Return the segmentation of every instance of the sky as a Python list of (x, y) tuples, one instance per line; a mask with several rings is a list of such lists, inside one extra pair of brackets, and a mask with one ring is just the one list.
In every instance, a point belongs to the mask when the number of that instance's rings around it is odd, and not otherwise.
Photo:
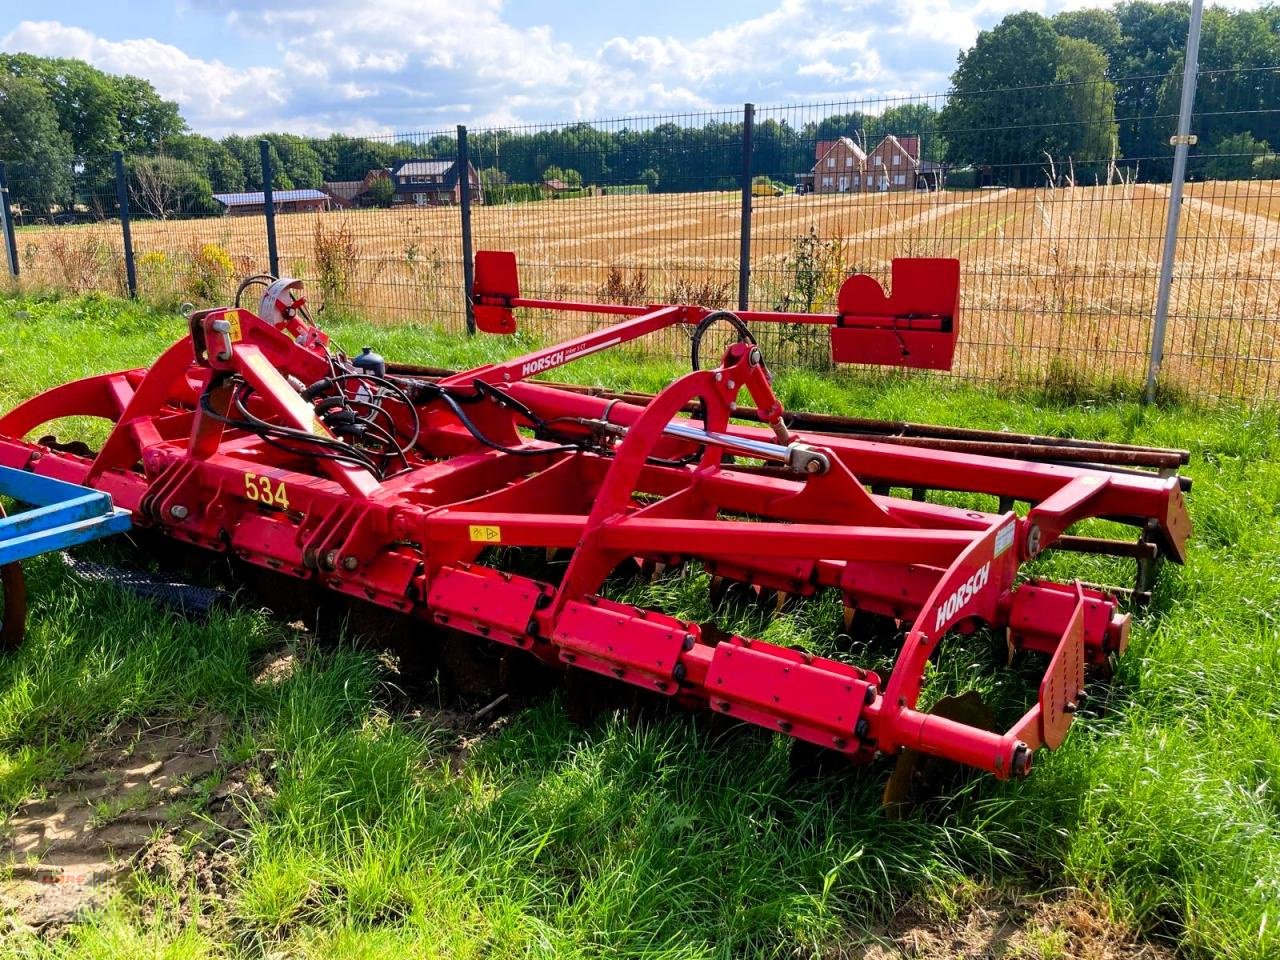
[(364, 135), (443, 130), (463, 122), (474, 128), (741, 108), (746, 100), (762, 105), (849, 101), (944, 92), (959, 51), (1008, 13), (1027, 8), (1044, 13), (1097, 4), (1099, 0), (767, 0), (549, 0), (362, 0), (129, 0), (62, 0), (38, 17), (39, 8), (23, 0), (1, 0), (0, 51), (81, 58), (108, 72), (132, 73), (150, 80), (162, 96), (177, 101), (191, 129), (214, 136), (275, 130), (315, 136), (335, 132)]

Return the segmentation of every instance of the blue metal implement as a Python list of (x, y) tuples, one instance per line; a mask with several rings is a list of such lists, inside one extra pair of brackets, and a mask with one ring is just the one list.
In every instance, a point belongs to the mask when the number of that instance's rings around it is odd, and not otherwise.
[(11, 498), (19, 505), (12, 516), (0, 518), (0, 565), (23, 560), (50, 551), (60, 550), (126, 530), (131, 526), (129, 511), (114, 507), (109, 494), (87, 489), (76, 484), (0, 466), (0, 495)]

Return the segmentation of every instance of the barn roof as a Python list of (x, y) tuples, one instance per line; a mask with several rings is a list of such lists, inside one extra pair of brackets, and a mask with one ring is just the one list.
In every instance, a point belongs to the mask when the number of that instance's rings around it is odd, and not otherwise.
[(394, 166), (392, 171), (395, 176), (432, 175), (440, 175), (448, 172), (455, 165), (455, 161), (447, 160), (408, 160)]
[[(265, 194), (261, 191), (256, 192), (218, 193), (213, 194), (214, 199), (227, 207), (261, 205), (265, 204)], [(329, 197), (321, 191), (313, 189), (297, 189), (273, 191), (273, 201), (276, 203), (312, 200), (325, 200)]]
[(331, 181), (325, 183), (325, 188), (331, 196), (344, 201), (350, 201), (363, 192), (366, 185), (364, 180), (354, 180), (350, 181)]

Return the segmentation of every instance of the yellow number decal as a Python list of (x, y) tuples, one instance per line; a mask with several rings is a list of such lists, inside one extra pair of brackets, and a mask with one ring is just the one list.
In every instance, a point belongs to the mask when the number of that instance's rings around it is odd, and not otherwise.
[(281, 480), (273, 489), (271, 478), (247, 472), (244, 476), (246, 499), (284, 510), (289, 510), (289, 498), (284, 484)]
[(496, 526), (482, 525), (471, 525), (469, 528), (469, 534), (471, 542), (497, 543), (501, 542), (501, 532), (500, 527)]

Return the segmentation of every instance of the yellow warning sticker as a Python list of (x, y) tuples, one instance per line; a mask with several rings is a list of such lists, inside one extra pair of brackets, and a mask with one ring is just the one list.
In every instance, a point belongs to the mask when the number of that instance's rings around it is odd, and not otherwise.
[(233, 343), (242, 341), (243, 337), (240, 320), (236, 313), (229, 313), (227, 316), (229, 327), (229, 338)]
[(499, 526), (483, 525), (470, 525), (469, 530), (470, 539), (472, 542), (493, 543), (501, 543), (501, 530)]

